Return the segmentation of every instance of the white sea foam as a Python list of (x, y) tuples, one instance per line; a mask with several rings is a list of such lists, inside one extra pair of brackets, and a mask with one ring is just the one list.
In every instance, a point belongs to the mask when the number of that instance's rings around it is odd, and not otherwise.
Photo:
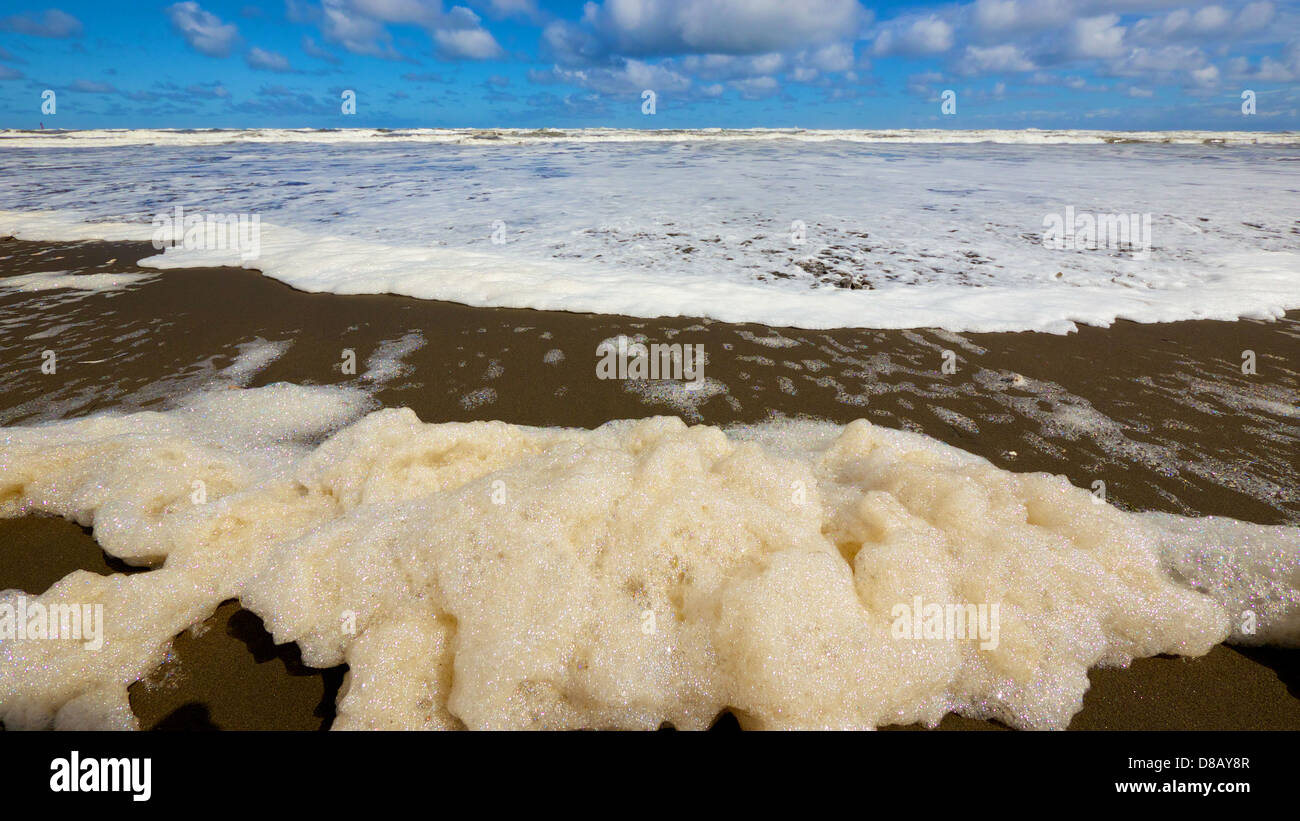
[[(170, 412), (99, 416), (35, 427), (0, 429), (0, 516), (50, 512), (91, 526), (106, 552), (156, 569), (132, 576), (71, 573), (40, 600), (105, 605), (105, 645), (95, 652), (53, 641), (0, 642), (0, 717), (8, 727), (135, 726), (126, 690), (164, 660), (171, 639), (233, 596), (262, 618), (277, 642), (296, 641), (311, 666), (350, 665), (336, 728), (567, 727), (703, 727), (728, 706), (750, 727), (866, 727), (940, 719), (947, 711), (1000, 719), (1018, 727), (1061, 728), (1080, 707), (1089, 667), (1163, 653), (1199, 655), (1230, 636), (1249, 642), (1295, 643), (1300, 602), (1300, 529), (1123, 513), (1055, 476), (1011, 473), (934, 440), (870, 425), (781, 422), (727, 432), (664, 418), (610, 423), (594, 431), (529, 428), (494, 422), (423, 424), (407, 409), (364, 413), (370, 398), (357, 389), (281, 386), (204, 392)], [(890, 630), (895, 608), (919, 596), (928, 602), (1000, 605), (1000, 639), (991, 650), (961, 639), (900, 639)], [(196, 479), (208, 487), (203, 504), (190, 496)]]
[(397, 339), (383, 341), (366, 362), (367, 369), (361, 377), (364, 381), (383, 384), (410, 373), (411, 367), (403, 362), (404, 358), (425, 346), (428, 342), (420, 331), (412, 331)]
[(631, 379), (624, 381), (624, 389), (628, 392), (637, 395), (644, 404), (657, 407), (660, 411), (671, 410), (690, 422), (699, 422), (704, 418), (699, 408), (716, 396), (726, 396), (728, 392), (725, 384), (711, 377), (705, 377), (698, 381), (689, 381), (665, 379)]
[[(858, 143), (839, 133), (599, 133), (519, 138), (512, 145), (458, 132), (442, 143), (339, 132), (176, 133), (176, 140), (229, 138), (225, 145), (142, 145), (145, 134), (124, 131), (119, 146), (50, 151), (77, 135), (0, 145), (0, 233), (31, 239), (151, 239), (151, 218), (181, 203), (190, 212), (255, 214), (261, 219), (261, 257), (243, 260), (238, 253), (172, 248), (144, 263), (150, 266), (243, 265), (310, 292), (393, 293), (474, 305), (653, 316), (693, 316), (794, 327), (940, 327), (953, 331), (1071, 331), (1077, 322), (1105, 326), (1120, 318), (1149, 322), (1196, 318), (1276, 317), (1300, 304), (1300, 245), (1289, 171), (1300, 157), (1297, 135), (1250, 135), (1277, 144), (1203, 145), (1204, 134), (1127, 135), (1189, 144), (1104, 144), (1120, 135), (1074, 132), (1004, 132), (1009, 144)], [(1145, 256), (1124, 250), (1054, 250), (1041, 242), (1045, 218), (1069, 208), (1080, 214), (1151, 214), (1152, 248)]]
[(57, 290), (64, 290), (80, 292), (101, 292), (121, 290), (129, 286), (155, 278), (157, 274), (149, 273), (109, 273), (76, 275), (66, 272), (41, 272), (4, 277), (0, 277), (0, 290), (12, 290), (30, 293)]

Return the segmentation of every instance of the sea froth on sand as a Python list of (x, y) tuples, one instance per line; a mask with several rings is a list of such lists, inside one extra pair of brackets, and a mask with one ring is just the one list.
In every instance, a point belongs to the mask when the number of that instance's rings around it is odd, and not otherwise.
[[(1200, 655), (1222, 640), (1295, 644), (1300, 599), (1300, 529), (1121, 512), (1053, 475), (1012, 473), (928, 437), (857, 423), (778, 422), (726, 431), (663, 417), (610, 423), (594, 431), (524, 427), (498, 422), (428, 424), (403, 408), (374, 411), (369, 395), (352, 389), (277, 385), (200, 392), (167, 411), (108, 415), (0, 431), (0, 515), (55, 514), (89, 526), (106, 552), (155, 569), (131, 576), (72, 573), (39, 599), (105, 606), (104, 647), (96, 652), (54, 641), (0, 642), (0, 717), (8, 727), (134, 727), (126, 690), (164, 660), (171, 639), (232, 597), (259, 615), (278, 642), (296, 641), (311, 666), (350, 665), (335, 728), (439, 728), (704, 727), (728, 707), (749, 727), (865, 727), (939, 720), (947, 711), (995, 719), (1023, 728), (1063, 728), (1081, 705), (1089, 668), (1162, 653)], [(897, 607), (927, 603), (997, 607), (999, 632), (992, 648), (966, 638), (898, 635)]]

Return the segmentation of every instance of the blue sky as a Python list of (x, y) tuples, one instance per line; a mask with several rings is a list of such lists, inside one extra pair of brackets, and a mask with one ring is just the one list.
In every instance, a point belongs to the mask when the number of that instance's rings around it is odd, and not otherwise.
[[(845, 0), (592, 0), (289, 0), (285, 2), (72, 2), (30, 7), (8, 0), (0, 16), (0, 128), (265, 127), (565, 127), (1054, 128), (1300, 130), (1300, 2), (1256, 0), (1192, 3), (1167, 0), (983, 0), (947, 4)], [(356, 114), (344, 115), (339, 97), (346, 88), (356, 91)], [(940, 94), (956, 92), (956, 114), (942, 114)], [(56, 112), (41, 114), (42, 93), (55, 91)], [(1242, 114), (1242, 91), (1255, 92), (1255, 114)], [(641, 111), (646, 89), (656, 93), (654, 114)]]

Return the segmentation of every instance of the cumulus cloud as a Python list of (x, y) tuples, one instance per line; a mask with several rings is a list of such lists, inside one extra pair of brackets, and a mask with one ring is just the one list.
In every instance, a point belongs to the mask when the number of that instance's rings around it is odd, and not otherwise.
[(323, 60), (332, 64), (337, 64), (341, 61), (338, 57), (322, 47), (309, 35), (304, 35), (301, 41), (301, 48), (304, 53), (311, 57)]
[(65, 38), (76, 37), (82, 34), (83, 26), (78, 19), (58, 9), (49, 9), (39, 16), (33, 13), (13, 15), (0, 19), (0, 31), (47, 38)]
[(512, 17), (536, 21), (541, 19), (543, 15), (539, 9), (536, 0), (476, 0), (474, 6), (485, 12), (491, 17), (498, 19)]
[(759, 55), (739, 56), (716, 54), (687, 56), (674, 61), (666, 61), (666, 65), (678, 66), (682, 71), (706, 80), (732, 80), (777, 73), (786, 70), (789, 62), (785, 55), (778, 53), (768, 53)]
[(224, 23), (215, 15), (202, 9), (198, 3), (192, 1), (180, 2), (167, 7), (166, 13), (173, 26), (193, 49), (208, 56), (225, 57), (229, 55), (238, 37), (238, 31), (236, 25)]
[(245, 56), (247, 64), (252, 68), (277, 72), (288, 72), (292, 71), (289, 61), (284, 55), (256, 47), (251, 47)]
[(1183, 71), (1202, 68), (1207, 64), (1207, 57), (1201, 49), (1187, 45), (1170, 45), (1157, 48), (1138, 47), (1132, 50), (1121, 59), (1109, 63), (1105, 69), (1108, 73), (1120, 76), (1132, 76), (1145, 74), (1170, 75)]
[(1193, 70), (1189, 73), (1192, 80), (1197, 86), (1206, 87), (1212, 87), (1217, 86), (1220, 73), (1218, 68), (1211, 64), (1199, 69)]
[[(832, 100), (870, 80), (871, 59), (903, 58), (909, 62), (908, 92), (929, 98), (939, 80), (990, 78), (971, 86), (990, 100), (1017, 93), (1017, 81), (1141, 98), (1166, 85), (1182, 86), (1185, 93), (1204, 93), (1237, 80), (1286, 83), (1300, 79), (1300, 60), (1275, 49), (1300, 38), (1300, 16), (1279, 0), (958, 0), (952, 3), (918, 3), (878, 23), (860, 0), (599, 0), (546, 10), (535, 0), (287, 0), (289, 19), (315, 27), (301, 42), (302, 54), (336, 64), (345, 52), (406, 61), (411, 28), (427, 33), (430, 54), (444, 60), (496, 60), (508, 55), (486, 21), (511, 20), (535, 26), (543, 68), (531, 71), (533, 82), (577, 87), (583, 94), (548, 94), (552, 104), (591, 112), (601, 95), (637, 93), (647, 88), (696, 100), (729, 95), (751, 100), (780, 94), (784, 84), (816, 85)], [(191, 1), (174, 3), (166, 12), (196, 51), (222, 56), (241, 46), (237, 30)], [(243, 53), (249, 66), (262, 70), (292, 72), (286, 56), (252, 47)]]
[[(783, 0), (605, 0), (587, 3), (580, 19), (551, 21), (542, 32), (542, 53), (554, 62), (555, 69), (535, 75), (545, 81), (570, 83), (601, 93), (611, 87), (689, 90), (692, 99), (721, 97), (728, 90), (745, 99), (758, 99), (780, 93), (782, 77), (797, 83), (835, 83), (831, 75), (842, 75), (870, 65), (854, 49), (872, 15), (855, 0), (808, 0), (796, 4)], [(655, 69), (661, 75), (643, 84), (631, 76)]]
[(1124, 45), (1125, 27), (1119, 25), (1120, 15), (1112, 14), (1080, 19), (1074, 22), (1071, 34), (1071, 45), (1075, 55), (1088, 58), (1111, 58), (1121, 56), (1125, 51)]
[(491, 33), (481, 26), (481, 19), (467, 8), (457, 7), (439, 21), (430, 33), (440, 55), (448, 59), (490, 59), (502, 56), (504, 52)]
[(988, 47), (967, 46), (960, 64), (962, 73), (977, 74), (1008, 72), (1022, 72), (1035, 70), (1036, 66), (1017, 46), (1009, 44)]
[(938, 98), (937, 84), (944, 82), (944, 76), (941, 72), (933, 71), (928, 71), (910, 75), (907, 79), (906, 89), (909, 94), (927, 100), (934, 100)]
[(488, 59), (500, 56), (504, 53), (491, 34), (483, 28), (475, 29), (449, 29), (437, 30), (432, 34), (440, 54), (449, 58)]
[(1300, 80), (1300, 38), (1287, 44), (1284, 48), (1279, 60), (1266, 55), (1261, 58), (1258, 64), (1253, 66), (1248, 58), (1243, 56), (1235, 57), (1228, 61), (1228, 75), (1232, 80), (1242, 81), (1272, 83), (1289, 83)]
[(1252, 32), (1263, 28), (1273, 22), (1276, 12), (1274, 5), (1266, 0), (1257, 0), (1246, 5), (1238, 13), (1236, 21), (1236, 28), (1244, 32)]
[(750, 100), (761, 99), (774, 95), (779, 89), (779, 85), (774, 77), (756, 77), (733, 81), (729, 84), (739, 93), (742, 98)]
[[(1133, 27), (1133, 34), (1136, 39), (1146, 41), (1165, 42), (1178, 39), (1193, 38), (1223, 34), (1232, 24), (1232, 14), (1220, 5), (1210, 5), (1196, 10), (1181, 8), (1164, 15), (1140, 20)], [(1253, 9), (1251, 14), (1260, 14), (1262, 9)]]
[[(482, 26), (479, 16), (465, 6), (455, 6), (445, 12), (438, 0), (322, 0), (318, 6), (299, 0), (289, 0), (289, 16), (293, 21), (315, 23), (326, 41), (340, 46), (350, 53), (394, 60), (407, 59), (394, 45), (392, 35), (386, 28), (389, 24), (418, 26), (427, 32), (438, 55), (445, 59), (487, 59), (501, 56), (503, 51), (491, 33)], [(515, 8), (519, 4), (508, 4), (500, 8)]]
[(647, 89), (661, 93), (684, 92), (693, 84), (688, 77), (668, 67), (632, 59), (624, 59), (614, 66), (571, 69), (555, 66), (547, 71), (531, 71), (529, 76), (534, 82), (568, 84), (607, 94), (638, 94)]
[(1031, 30), (1063, 25), (1073, 19), (1076, 14), (1075, 4), (1069, 0), (978, 0), (973, 5), (973, 18), (975, 26), (982, 31), (999, 32)]
[(856, 66), (853, 45), (841, 42), (829, 44), (811, 51), (799, 52), (794, 58), (796, 62), (826, 72), (837, 72), (848, 71)]
[(877, 37), (873, 45), (873, 53), (879, 56), (900, 55), (916, 56), (942, 53), (951, 49), (954, 43), (954, 27), (944, 19), (932, 14), (926, 17), (918, 18), (893, 26), (884, 28)]
[(315, 21), (319, 27), (324, 38), (328, 41), (339, 45), (351, 53), (388, 59), (402, 59), (400, 55), (393, 46), (391, 36), (379, 20), (352, 11), (343, 0), (325, 0), (319, 8), (302, 11), (290, 16), (303, 15)]
[(744, 55), (810, 48), (855, 37), (859, 28), (871, 19), (869, 13), (855, 0), (805, 0), (795, 3), (784, 0), (605, 0), (601, 3), (588, 3), (579, 22), (555, 21), (546, 27), (542, 40), (556, 59), (571, 65), (612, 55), (640, 58), (702, 54)]

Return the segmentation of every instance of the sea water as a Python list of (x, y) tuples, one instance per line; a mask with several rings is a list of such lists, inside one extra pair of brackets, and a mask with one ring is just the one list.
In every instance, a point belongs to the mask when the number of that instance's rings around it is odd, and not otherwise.
[[(1275, 317), (1300, 305), (1300, 238), (1295, 222), (1300, 134), (1080, 132), (502, 131), (110, 131), (0, 134), (0, 233), (33, 239), (154, 239), (154, 223), (176, 211), (260, 220), (257, 252), (193, 243), (164, 248), (144, 264), (163, 268), (215, 264), (243, 265), (309, 292), (391, 293), (484, 306), (566, 310), (651, 317), (682, 315), (795, 327), (939, 327), (954, 331), (1072, 331), (1078, 322), (1105, 326), (1120, 318), (1150, 323), (1195, 318)], [(1096, 226), (1144, 225), (1141, 237), (1096, 236)]]

